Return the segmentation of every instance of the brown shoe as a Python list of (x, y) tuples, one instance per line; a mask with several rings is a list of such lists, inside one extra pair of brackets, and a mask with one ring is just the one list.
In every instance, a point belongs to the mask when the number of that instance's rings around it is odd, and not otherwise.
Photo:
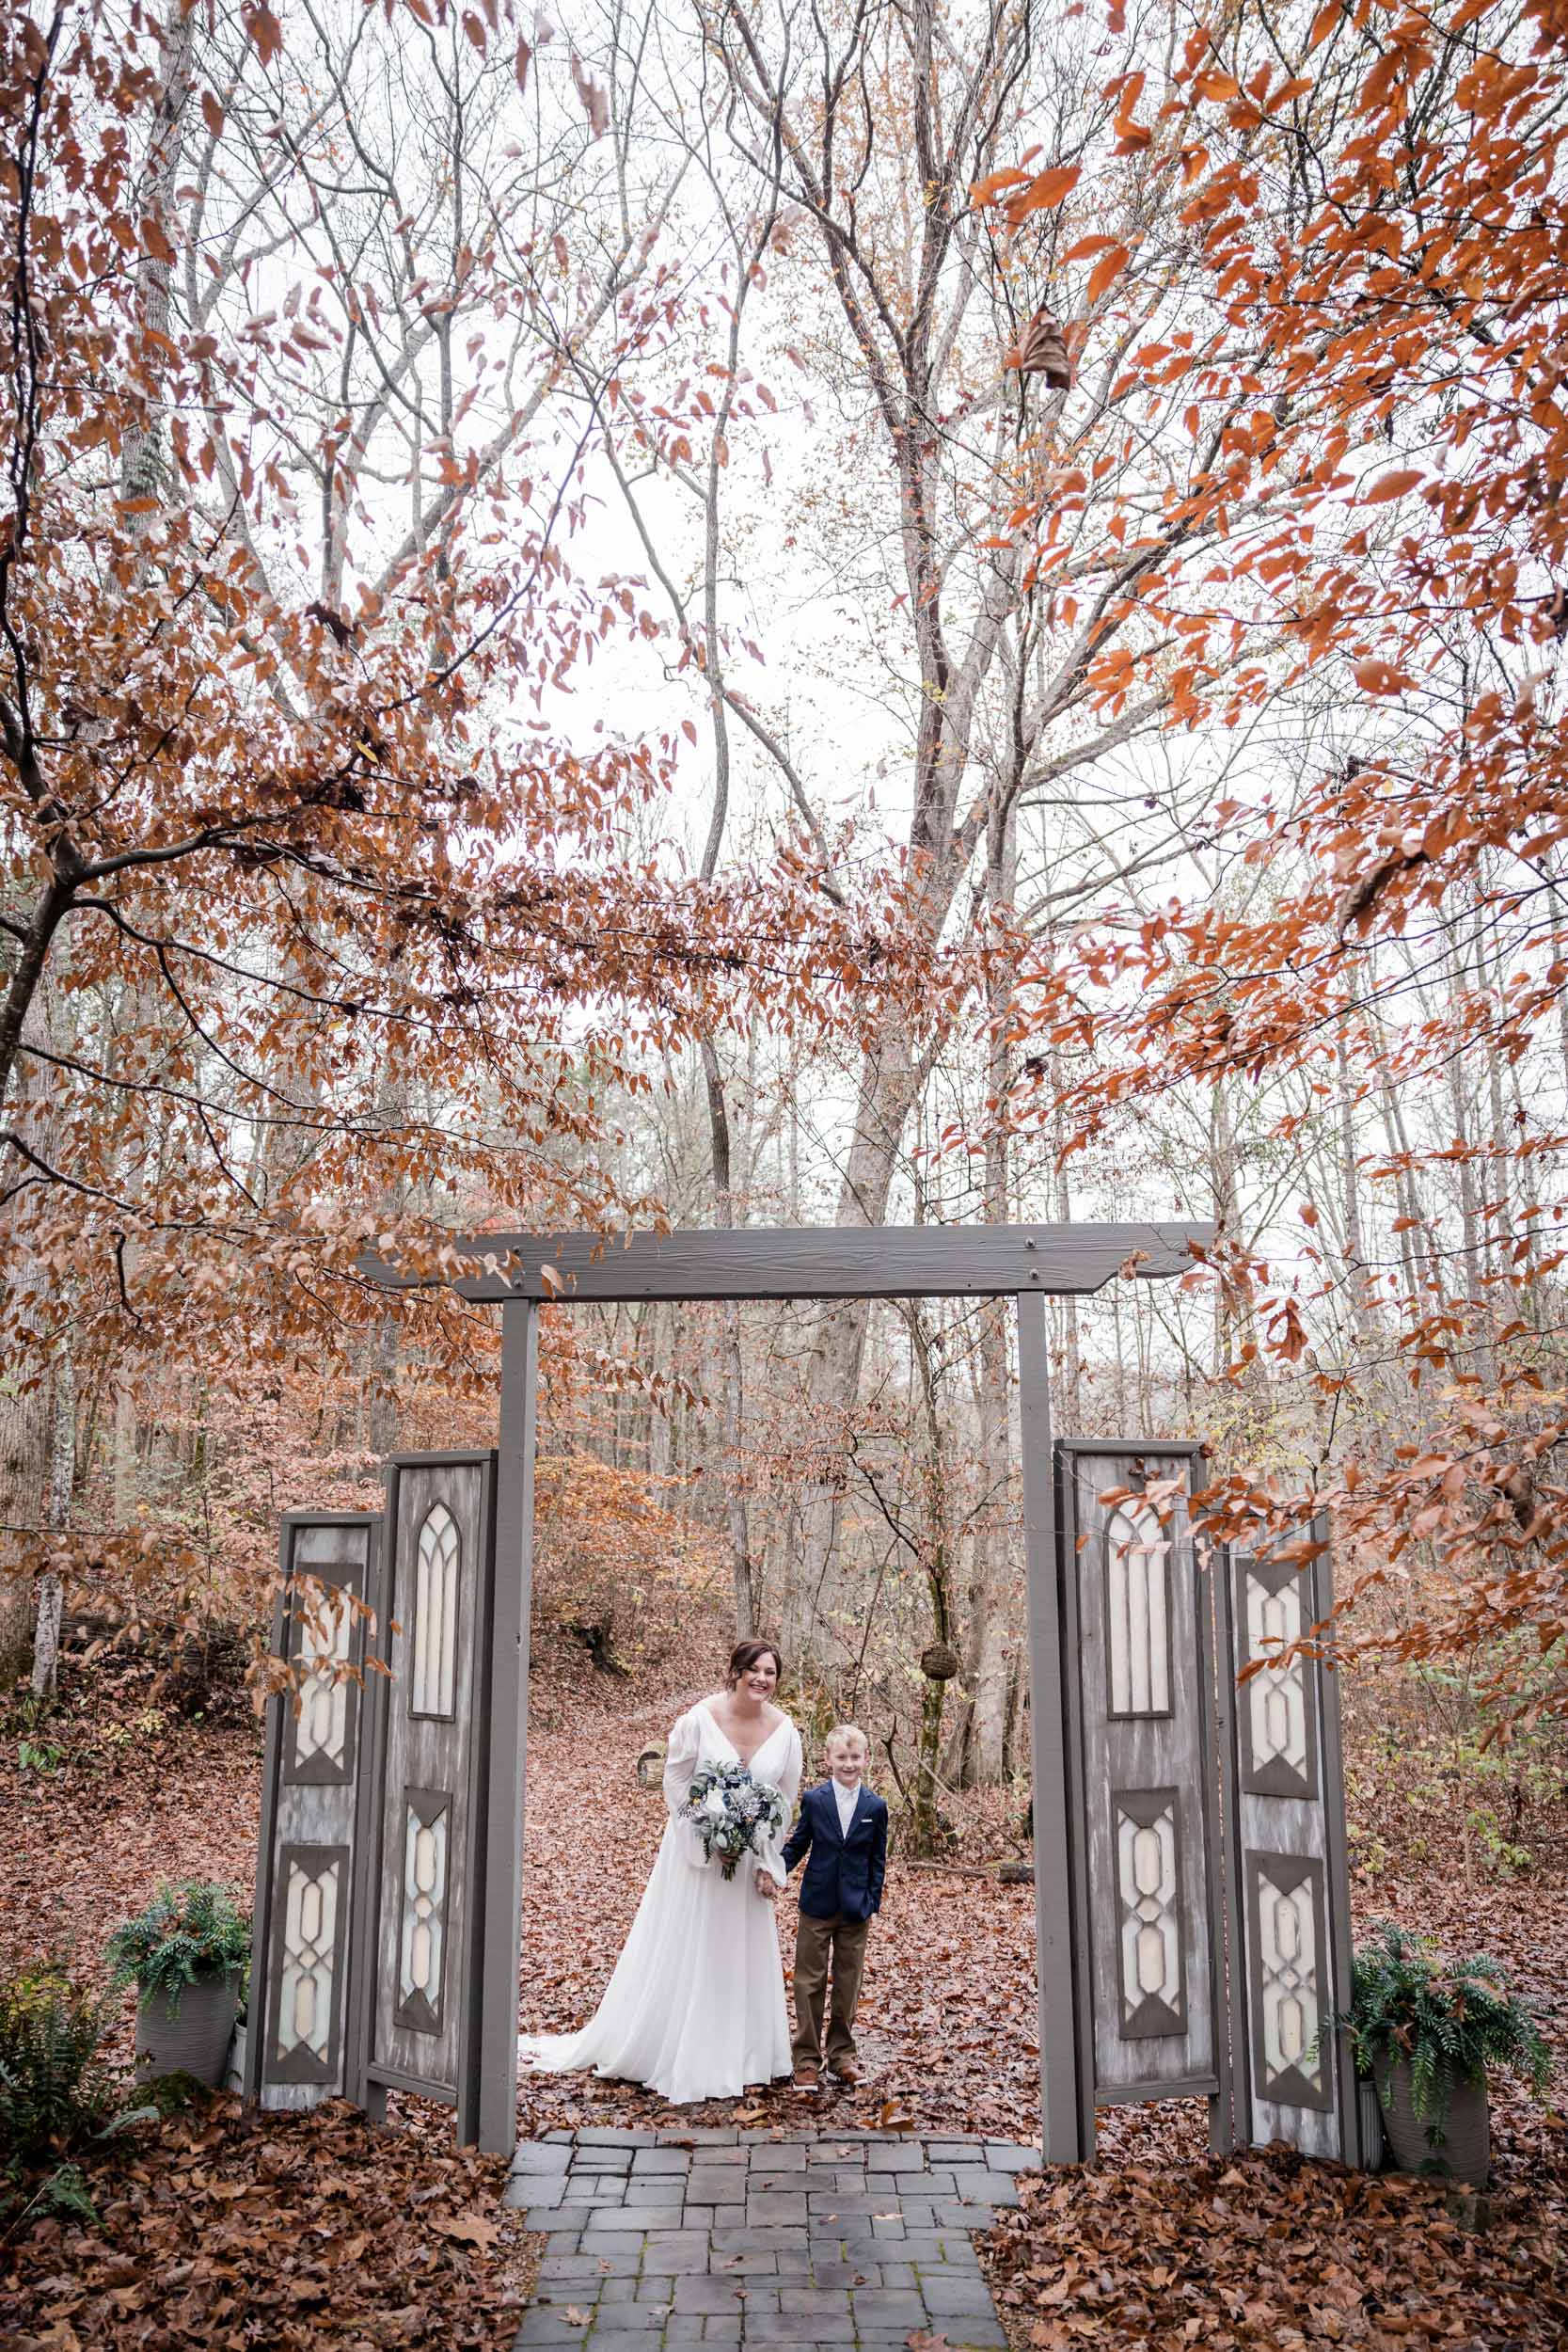
[(818, 2072), (815, 2067), (802, 2066), (796, 2069), (793, 2079), (793, 2088), (797, 2092), (816, 2094), (819, 2088)]
[(828, 2070), (830, 2080), (847, 2088), (857, 2088), (861, 2080), (860, 2070), (854, 2062), (846, 2060), (838, 2063)]

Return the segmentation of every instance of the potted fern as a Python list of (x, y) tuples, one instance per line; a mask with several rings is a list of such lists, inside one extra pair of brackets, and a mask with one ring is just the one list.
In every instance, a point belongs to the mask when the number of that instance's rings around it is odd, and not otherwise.
[(107, 1951), (121, 1981), (134, 1980), (139, 1994), (135, 2042), (138, 2074), (149, 2077), (181, 2072), (214, 2088), (221, 2085), (248, 1964), (250, 1930), (230, 1892), (216, 1883), (195, 1882), (176, 1889), (162, 1885), (146, 1910), (113, 1931)]
[(1489, 2074), (1505, 2071), (1524, 2076), (1539, 2093), (1550, 2074), (1549, 2055), (1528, 2006), (1506, 1991), (1498, 1965), (1488, 1958), (1449, 1961), (1426, 1939), (1386, 1922), (1354, 1954), (1351, 2007), (1336, 2022), (1349, 2028), (1356, 2070), (1375, 2083), (1389, 2144), (1399, 2168), (1409, 2172), (1435, 2172), (1481, 2187), (1485, 2185), (1490, 2161)]

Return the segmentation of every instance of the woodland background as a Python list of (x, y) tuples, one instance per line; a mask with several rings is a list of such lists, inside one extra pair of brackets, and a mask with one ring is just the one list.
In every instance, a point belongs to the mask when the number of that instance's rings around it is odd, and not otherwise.
[[(1165, 1216), (1213, 1220), (1218, 1240), (1189, 1277), (1052, 1310), (1060, 1427), (1206, 1442), (1215, 1527), (1258, 1534), (1331, 1510), (1359, 1799), (1386, 1757), (1461, 1830), (1467, 1887), (1515, 1886), (1560, 1868), (1564, 1764), (1563, 1180), (1568, 1104), (1568, 826), (1560, 650), (1568, 624), (1563, 16), (1554, 1), (1221, 8), (713, 0), (456, 9), (426, 0), (143, 8), (76, 1), (0, 25), (6, 485), (0, 536), (0, 1641), (27, 1739), (46, 1721), (63, 1627), (88, 1677), (150, 1659), (160, 1708), (228, 1661), (262, 1680), (278, 1510), (370, 1502), (388, 1450), (491, 1440), (497, 1333), (440, 1285), (456, 1237), (491, 1229)], [(908, 1804), (907, 1852), (952, 1853), (1016, 1824), (1027, 1741), (1014, 1375), (1005, 1313), (967, 1301), (893, 1309), (546, 1313), (538, 1613), (597, 1678), (650, 1694), (750, 1626), (782, 1636), (805, 1715), (857, 1712)], [(430, 1279), (393, 1313), (355, 1267), (372, 1247)], [(943, 1687), (919, 1666), (935, 1641), (961, 1661)]]
[[(8, 32), (10, 499), (3, 550), (5, 1350), (0, 1505), (13, 1659), (43, 1609), (43, 1684), (60, 1589), (117, 1624), (131, 1607), (259, 1629), (278, 1507), (364, 1500), (386, 1450), (489, 1437), (496, 1332), (436, 1291), (395, 1316), (353, 1270), (368, 1241), (434, 1272), (454, 1236), (494, 1226), (1192, 1216), (1219, 1227), (1210, 1267), (1053, 1311), (1062, 1427), (1204, 1438), (1230, 1520), (1329, 1503), (1353, 1643), (1428, 1658), (1530, 1721), (1561, 1704), (1560, 1217), (1568, 1017), (1560, 948), (1559, 59), (1550, 18), (1465, 3), (1447, 15), (1236, 10), (1210, 30), (1022, 6), (942, 12), (548, 14), (67, 8)], [(974, 1303), (861, 1312), (670, 1311), (546, 1321), (546, 1602), (598, 1621), (636, 1577), (729, 1584), (736, 1617), (909, 1737), (916, 1657), (934, 1633), (962, 1654), (935, 1758), (949, 1786), (1004, 1772), (1022, 1706), (1017, 1477), (1006, 1314)]]

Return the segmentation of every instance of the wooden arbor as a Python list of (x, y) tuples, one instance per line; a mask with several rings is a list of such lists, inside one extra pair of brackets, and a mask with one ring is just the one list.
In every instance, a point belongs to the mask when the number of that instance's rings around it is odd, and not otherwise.
[[(1196, 1449), (1180, 1445), (1052, 1443), (1046, 1298), (1094, 1293), (1119, 1272), (1153, 1279), (1183, 1272), (1211, 1235), (1205, 1225), (1109, 1225), (693, 1232), (626, 1237), (487, 1235), (466, 1247), (460, 1295), (502, 1311), (499, 1444), (492, 1454), (401, 1456), (391, 1464), (385, 1517), (290, 1514), (283, 1534), (282, 1571), (348, 1587), (373, 1613), (366, 1705), (356, 1711), (340, 1664), (356, 1661), (364, 1620), (341, 1613), (325, 1637), (279, 1607), (278, 1646), (324, 1659), (297, 1718), (274, 1703), (263, 1804), (248, 2092), (280, 2106), (341, 2090), (374, 2108), (393, 2086), (451, 2098), (461, 2137), (501, 2152), (514, 2146), (538, 1315), (541, 1304), (990, 1295), (1016, 1300), (1030, 1644), (1041, 2106), (1046, 2160), (1079, 2161), (1093, 2153), (1095, 2107), (1108, 2100), (1205, 2095), (1216, 2144), (1275, 2136), (1354, 2159), (1354, 2090), (1331, 2020), (1346, 1982), (1342, 1802), (1331, 1677), (1306, 1661), (1246, 1686), (1269, 1704), (1231, 1703), (1236, 1669), (1324, 1614), (1325, 1587), (1262, 1562), (1227, 1562), (1223, 1580), (1202, 1575), (1183, 1504)], [(1135, 1499), (1156, 1478), (1176, 1496), (1159, 1514)], [(1135, 1497), (1112, 1513), (1098, 1499), (1114, 1486)], [(373, 1263), (366, 1270), (399, 1288), (398, 1271)]]

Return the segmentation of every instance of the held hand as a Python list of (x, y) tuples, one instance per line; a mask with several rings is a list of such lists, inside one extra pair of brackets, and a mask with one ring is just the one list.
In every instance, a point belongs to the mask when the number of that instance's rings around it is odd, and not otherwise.
[(779, 1890), (775, 1880), (768, 1871), (759, 1869), (755, 1874), (753, 1883), (757, 1893), (764, 1899), (769, 1901), (776, 1901)]

